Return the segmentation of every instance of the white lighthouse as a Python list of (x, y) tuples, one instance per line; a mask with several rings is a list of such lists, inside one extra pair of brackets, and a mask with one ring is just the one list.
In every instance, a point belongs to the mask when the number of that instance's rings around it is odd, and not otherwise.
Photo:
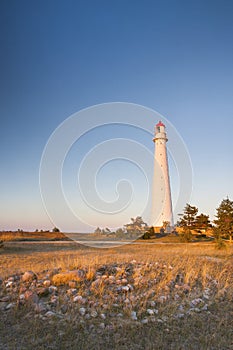
[(153, 227), (161, 227), (165, 224), (163, 223), (168, 221), (171, 228), (173, 226), (173, 222), (172, 205), (170, 183), (168, 162), (166, 144), (168, 140), (167, 138), (165, 125), (160, 121), (155, 127), (155, 135), (153, 140), (155, 144), (154, 163), (153, 193), (152, 196), (152, 215), (151, 219)]

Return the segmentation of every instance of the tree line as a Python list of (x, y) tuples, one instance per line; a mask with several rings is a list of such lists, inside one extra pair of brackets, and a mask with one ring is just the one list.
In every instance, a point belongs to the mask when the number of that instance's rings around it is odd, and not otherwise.
[(209, 216), (202, 213), (198, 216), (198, 208), (189, 204), (186, 205), (182, 214), (180, 214), (180, 221), (179, 219), (176, 225), (183, 228), (184, 232), (187, 236), (191, 234), (191, 230), (206, 230), (211, 227), (214, 235), (218, 239), (223, 238), (232, 240), (233, 236), (233, 202), (228, 197), (225, 199), (223, 199), (219, 206), (216, 210), (215, 218), (211, 224)]
[[(187, 203), (183, 210), (183, 213), (179, 214), (180, 217), (175, 226), (176, 227), (181, 229), (184, 239), (188, 241), (191, 240), (193, 230), (197, 233), (201, 234), (209, 229), (218, 240), (223, 238), (232, 240), (233, 236), (233, 201), (228, 198), (223, 199), (216, 211), (215, 219), (211, 222), (209, 216), (203, 213), (198, 214), (198, 208)], [(154, 228), (145, 223), (142, 218), (143, 217), (138, 216), (135, 218), (131, 218), (131, 222), (113, 232), (108, 228), (102, 229), (98, 227), (94, 232), (95, 234), (102, 235), (100, 234), (114, 236), (118, 238), (135, 238), (139, 236), (145, 239), (147, 239), (154, 235)], [(160, 232), (160, 234), (166, 231), (170, 224), (169, 222), (164, 222)], [(177, 232), (174, 229), (173, 232)]]

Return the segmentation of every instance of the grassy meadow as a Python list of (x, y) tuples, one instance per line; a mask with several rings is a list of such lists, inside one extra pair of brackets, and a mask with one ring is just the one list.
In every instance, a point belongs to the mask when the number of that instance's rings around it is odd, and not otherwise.
[[(0, 334), (0, 349), (172, 349), (233, 349), (233, 245), (227, 244), (222, 250), (216, 249), (215, 242), (179, 243), (166, 238), (162, 240), (139, 242), (115, 248), (101, 249), (92, 248), (72, 242), (54, 242), (42, 243), (6, 241), (0, 252), (0, 276), (2, 280), (0, 298), (4, 301), (9, 294), (12, 307), (7, 306), (7, 301), (1, 311)], [(56, 293), (51, 296), (40, 296), (37, 303), (45, 305), (51, 314), (37, 310), (29, 302), (21, 303), (22, 293), (40, 290), (48, 279), (47, 285), (52, 285)], [(19, 280), (8, 287), (10, 276), (17, 275), (21, 277), (24, 271), (32, 270), (37, 276), (38, 280), (28, 284)], [(50, 300), (57, 297), (55, 307)]]

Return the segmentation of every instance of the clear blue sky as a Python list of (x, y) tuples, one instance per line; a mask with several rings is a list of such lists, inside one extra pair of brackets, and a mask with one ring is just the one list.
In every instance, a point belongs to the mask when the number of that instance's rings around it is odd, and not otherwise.
[(0, 64), (0, 94), (1, 98), (0, 109), (1, 136), (0, 141), (0, 229), (29, 229), (53, 227), (43, 208), (39, 188), (39, 165), (44, 146), (53, 130), (67, 117), (81, 109), (95, 104), (114, 101), (133, 102), (156, 110), (172, 122), (182, 136), (189, 150), (193, 166), (194, 176), (193, 194), (190, 202), (212, 218), (219, 203), (227, 195), (233, 200), (233, 164), (232, 160), (233, 138), (233, 2), (229, 0), (161, 1), (138, 0), (98, 1), (51, 1), (1, 0), (0, 5), (0, 43), (1, 47)]

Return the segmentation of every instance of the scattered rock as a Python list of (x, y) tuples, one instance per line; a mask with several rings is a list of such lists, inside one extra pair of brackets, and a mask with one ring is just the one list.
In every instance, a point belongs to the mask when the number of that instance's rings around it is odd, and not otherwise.
[(58, 300), (58, 296), (54, 295), (52, 295), (50, 299), (50, 303), (53, 304), (57, 304)]
[(76, 295), (75, 297), (74, 295), (73, 301), (76, 302), (83, 303), (83, 297), (80, 295)]
[(127, 284), (128, 282), (129, 281), (125, 278), (124, 277), (121, 281), (122, 284)]
[(49, 293), (53, 293), (57, 292), (58, 288), (55, 286), (50, 286), (49, 289)]
[(16, 304), (13, 302), (11, 303), (7, 305), (6, 304), (5, 310), (9, 310), (13, 308), (13, 306), (14, 308)]
[(96, 318), (98, 315), (98, 314), (94, 309), (93, 312), (92, 310), (90, 314), (92, 318)]
[(71, 288), (67, 290), (67, 294), (72, 296), (76, 294), (77, 293), (77, 289), (75, 288)]
[(92, 290), (93, 289), (98, 288), (101, 284), (102, 283), (101, 279), (97, 278), (99, 279), (94, 280), (91, 285)]
[(163, 295), (159, 297), (158, 300), (159, 303), (164, 303), (167, 299), (168, 297), (164, 295)]
[(8, 302), (10, 300), (10, 296), (8, 295), (6, 296), (5, 296), (1, 298), (0, 297), (0, 302)]
[(47, 310), (46, 305), (43, 303), (37, 303), (39, 304), (35, 304), (34, 310), (36, 311), (34, 312), (41, 313), (46, 312)]
[(67, 313), (68, 309), (68, 305), (67, 304), (63, 304), (61, 307), (61, 311), (63, 314)]
[(131, 314), (131, 319), (133, 320), (137, 320), (137, 315), (136, 311), (132, 311)]
[(146, 318), (145, 318), (141, 320), (142, 325), (143, 324), (147, 324), (148, 323), (148, 319)]
[(128, 298), (127, 297), (124, 301), (125, 304), (130, 304), (130, 299)]
[(46, 287), (50, 287), (51, 285), (51, 281), (47, 279), (48, 280), (43, 281), (43, 285)]
[(24, 294), (20, 294), (19, 296), (19, 300), (22, 301), (23, 300), (24, 302), (25, 298), (25, 295)]
[(167, 322), (168, 318), (167, 316), (162, 316), (162, 318), (163, 322)]
[(82, 317), (83, 316), (85, 315), (86, 311), (86, 309), (82, 307), (79, 309), (79, 312)]
[(110, 283), (114, 283), (116, 279), (115, 276), (110, 275), (108, 279)]
[(206, 303), (201, 309), (201, 311), (207, 311), (208, 309), (208, 305)]
[[(184, 283), (184, 276), (180, 273), (160, 289), (156, 288), (155, 284), (159, 283), (166, 276), (167, 272), (173, 268), (160, 262), (150, 263), (132, 261), (128, 263), (117, 264), (110, 266), (104, 265), (90, 273), (88, 268), (65, 272), (60, 269), (53, 270), (52, 272), (46, 271), (37, 275), (32, 271), (27, 271), (23, 274), (14, 275), (3, 280), (0, 286), (0, 310), (6, 311), (18, 305), (22, 308), (31, 303), (30, 319), (34, 317), (49, 323), (55, 322), (52, 317), (60, 318), (60, 322), (70, 321), (73, 316), (72, 309), (78, 323), (87, 324), (98, 332), (102, 329), (110, 330), (114, 323), (114, 318), (118, 319), (119, 324), (130, 319), (145, 324), (153, 322), (166, 323), (170, 318), (177, 319), (182, 319), (194, 313), (208, 312), (209, 300), (215, 297), (224, 298), (227, 292), (227, 288), (218, 290), (210, 277), (206, 288), (202, 291), (200, 287), (191, 286)], [(168, 317), (164, 315), (168, 309), (159, 304), (165, 304), (169, 306), (173, 302), (178, 310)], [(106, 325), (106, 319), (112, 319), (111, 325)], [(100, 288), (104, 290), (99, 298)], [(157, 270), (156, 277), (151, 272)]]
[(24, 293), (25, 299), (26, 300), (33, 303), (37, 303), (39, 299), (37, 294), (31, 290), (28, 290)]
[(51, 311), (47, 311), (45, 314), (45, 317), (49, 317), (48, 318), (56, 316), (56, 313)]
[(193, 299), (190, 304), (190, 305), (194, 307), (199, 304), (204, 303), (203, 299), (199, 298), (195, 298), (197, 299)]
[(152, 316), (153, 314), (154, 316), (154, 310), (150, 309), (147, 309), (147, 314)]
[(7, 302), (1, 302), (0, 305), (0, 311), (4, 311), (7, 305), (8, 305)]
[(191, 288), (188, 284), (184, 284), (182, 287), (184, 292), (187, 293), (191, 290)]
[(41, 297), (47, 296), (49, 293), (49, 289), (47, 287), (44, 287), (37, 289), (37, 295)]
[(160, 323), (164, 323), (164, 321), (163, 320), (159, 318), (158, 320), (157, 318), (157, 322)]
[(192, 307), (194, 308), (190, 308), (188, 312), (188, 314), (191, 314), (193, 312), (198, 313), (202, 312), (200, 311), (202, 310), (196, 307)]
[(130, 284), (127, 285), (130, 291), (133, 291), (134, 289), (134, 287)]
[(26, 271), (22, 276), (22, 281), (25, 282), (30, 282), (37, 279), (37, 275), (32, 271)]
[(13, 281), (10, 281), (6, 283), (6, 288), (10, 288), (13, 287), (14, 283)]

